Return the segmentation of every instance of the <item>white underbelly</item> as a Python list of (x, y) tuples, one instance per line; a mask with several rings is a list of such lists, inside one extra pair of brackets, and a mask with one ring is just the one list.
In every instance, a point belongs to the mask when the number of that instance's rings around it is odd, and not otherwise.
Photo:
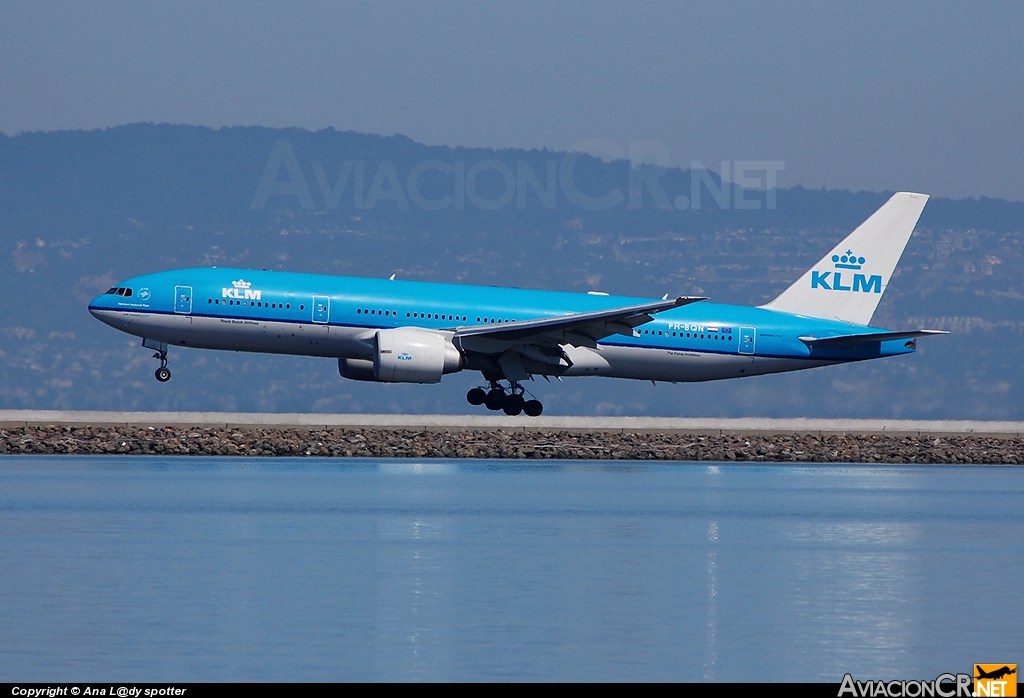
[(165, 342), (171, 345), (210, 349), (332, 357), (361, 358), (372, 359), (372, 342), (367, 342), (367, 336), (372, 337), (372, 330), (312, 323), (293, 323), (241, 318), (219, 318), (147, 313), (133, 313), (116, 312), (104, 315), (103, 321), (121, 330), (137, 336)]
[(734, 378), (795, 370), (821, 365), (823, 362), (797, 358), (760, 357), (742, 354), (719, 353), (672, 349), (657, 349), (615, 346), (602, 346), (600, 352), (610, 367), (599, 375), (614, 377), (673, 382), (696, 382)]

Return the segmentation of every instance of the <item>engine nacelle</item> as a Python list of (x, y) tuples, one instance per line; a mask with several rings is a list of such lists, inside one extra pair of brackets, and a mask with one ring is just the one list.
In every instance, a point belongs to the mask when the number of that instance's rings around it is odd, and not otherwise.
[(365, 381), (376, 381), (374, 373), (374, 362), (369, 360), (339, 358), (339, 372), (341, 376), (347, 379)]
[(415, 328), (398, 328), (377, 331), (375, 335), (375, 349), (373, 365), (373, 374), (376, 381), (394, 383), (438, 383), (443, 375), (461, 370), (463, 363), (463, 357), (450, 341), (441, 335)]

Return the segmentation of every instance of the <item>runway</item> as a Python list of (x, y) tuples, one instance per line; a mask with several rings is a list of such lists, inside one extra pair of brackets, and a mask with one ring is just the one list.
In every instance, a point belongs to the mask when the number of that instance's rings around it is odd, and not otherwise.
[(0, 410), (0, 428), (43, 426), (145, 427), (151, 426), (286, 429), (342, 429), (346, 428), (430, 431), (560, 431), (577, 432), (694, 434), (698, 435), (789, 434), (817, 435), (836, 434), (872, 434), (892, 436), (976, 436), (1019, 439), (1024, 434), (1024, 422), (1006, 421), (775, 418), (703, 418), (542, 416), (537, 418), (451, 414), (338, 414), (314, 413), (62, 411), (58, 410)]

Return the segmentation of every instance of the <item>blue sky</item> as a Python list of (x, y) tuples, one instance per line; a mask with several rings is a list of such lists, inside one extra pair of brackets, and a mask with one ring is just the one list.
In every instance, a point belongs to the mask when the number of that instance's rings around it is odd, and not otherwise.
[(400, 133), (430, 144), (567, 149), (586, 142), (610, 142), (623, 150), (647, 140), (676, 166), (698, 160), (718, 171), (721, 160), (783, 160), (779, 185), (879, 190), (909, 189), (956, 197), (987, 195), (1024, 201), (1024, 40), (1024, 3), (656, 3), (534, 2), (500, 3), (182, 2), (159, 4), (125, 2), (59, 3), (6, 1), (0, 7), (0, 130), (6, 132), (102, 127), (140, 121), (198, 124), (327, 127), (385, 134)]

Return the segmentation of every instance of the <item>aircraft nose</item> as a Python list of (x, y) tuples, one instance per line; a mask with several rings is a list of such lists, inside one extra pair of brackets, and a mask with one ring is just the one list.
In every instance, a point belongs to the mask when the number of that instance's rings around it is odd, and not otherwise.
[(101, 314), (103, 310), (107, 309), (108, 303), (107, 294), (103, 294), (93, 299), (88, 305), (88, 309), (90, 313), (94, 318), (102, 320), (103, 319)]

